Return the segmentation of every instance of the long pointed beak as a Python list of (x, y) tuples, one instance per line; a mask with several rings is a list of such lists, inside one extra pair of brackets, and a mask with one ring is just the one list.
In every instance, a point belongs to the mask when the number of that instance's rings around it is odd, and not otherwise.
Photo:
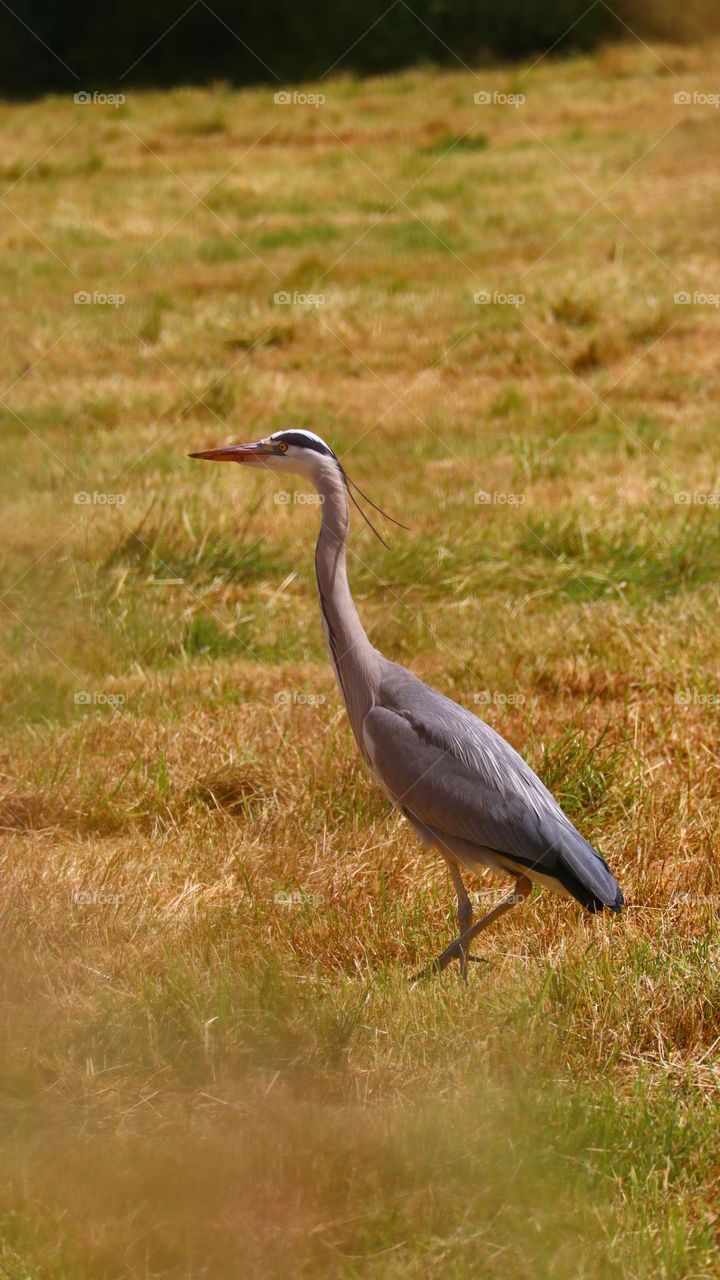
[(257, 443), (228, 445), (224, 447), (189, 453), (189, 458), (216, 461), (225, 461), (241, 463), (259, 457), (272, 456), (272, 446), (262, 442)]

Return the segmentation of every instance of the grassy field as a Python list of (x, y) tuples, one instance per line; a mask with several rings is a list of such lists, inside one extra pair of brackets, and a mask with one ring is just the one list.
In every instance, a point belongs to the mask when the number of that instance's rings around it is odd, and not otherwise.
[[(718, 725), (718, 323), (717, 298), (718, 111), (700, 96), (717, 88), (720, 49), (649, 49), (632, 40), (594, 56), (479, 73), (420, 70), (362, 84), (346, 77), (301, 87), (326, 101), (274, 103), (272, 91), (132, 93), (121, 107), (57, 99), (2, 107), (2, 558), (2, 876), (0, 1274), (4, 1280), (115, 1280), (144, 1277), (514, 1280), (693, 1280), (720, 1275)], [(440, 861), (420, 848), (360, 766), (323, 648), (311, 564), (319, 510), (275, 479), (187, 461), (186, 451), (302, 424), (328, 437), (359, 484), (411, 530), (390, 529), (388, 551), (355, 519), (350, 564), (360, 612), (377, 646), (485, 717), (525, 754), (616, 871), (629, 903), (620, 922), (584, 918), (576, 907), (541, 893), (477, 945), (489, 963), (412, 991), (407, 978), (454, 934), (453, 894)]]

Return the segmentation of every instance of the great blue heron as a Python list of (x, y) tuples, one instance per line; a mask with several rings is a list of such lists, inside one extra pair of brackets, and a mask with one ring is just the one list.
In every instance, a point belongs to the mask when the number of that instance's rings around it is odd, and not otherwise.
[[(313, 484), (322, 501), (322, 525), (316, 549), (315, 565), (321, 614), (330, 656), (355, 739), (365, 762), (396, 808), (406, 817), (425, 844), (437, 848), (448, 865), (457, 896), (459, 934), (421, 976), (442, 970), (455, 958), (466, 980), (470, 941), (530, 893), (533, 881), (577, 901), (590, 912), (622, 910), (623, 896), (605, 861), (577, 830), (524, 759), (483, 720), (431, 688), (399, 664), (388, 660), (372, 646), (357, 614), (348, 583), (346, 558), (349, 524), (348, 496), (352, 497), (347, 474), (332, 449), (318, 436), (306, 430), (283, 430), (253, 444), (236, 444), (190, 454), (191, 458), (235, 462), (276, 472), (298, 474)], [(484, 868), (515, 878), (515, 891), (476, 923), (460, 869), (475, 873)]]

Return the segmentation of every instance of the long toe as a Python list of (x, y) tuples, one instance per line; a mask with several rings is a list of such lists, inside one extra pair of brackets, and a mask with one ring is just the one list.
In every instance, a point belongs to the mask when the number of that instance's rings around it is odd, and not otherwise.
[(412, 975), (410, 981), (413, 986), (419, 983), (427, 981), (441, 972), (441, 966), (436, 958), (426, 967)]
[[(466, 965), (463, 964), (463, 951), (459, 943), (453, 943), (426, 967), (414, 975), (411, 980), (412, 985), (429, 979), (440, 973), (455, 959), (459, 960), (463, 979), (467, 981)], [(466, 955), (465, 959), (475, 961), (476, 957)]]

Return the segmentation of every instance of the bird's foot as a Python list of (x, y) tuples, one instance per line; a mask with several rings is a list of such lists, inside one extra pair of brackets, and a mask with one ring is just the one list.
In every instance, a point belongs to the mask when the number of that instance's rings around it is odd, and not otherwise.
[(441, 972), (441, 968), (437, 959), (427, 966), (414, 974), (411, 978), (411, 985), (414, 986), (420, 983), (428, 981), (432, 977)]
[(426, 981), (440, 973), (455, 959), (459, 961), (462, 979), (467, 982), (467, 963), (489, 963), (485, 958), (463, 953), (459, 945), (452, 945), (423, 969), (414, 974), (411, 979), (411, 986)]

